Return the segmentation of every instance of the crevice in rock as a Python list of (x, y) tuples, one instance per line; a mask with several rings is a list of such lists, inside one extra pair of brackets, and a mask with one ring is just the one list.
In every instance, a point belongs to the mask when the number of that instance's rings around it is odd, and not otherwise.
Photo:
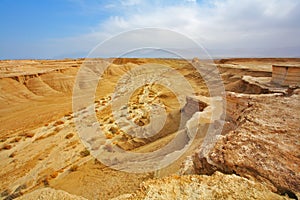
[(241, 79), (234, 82), (230, 83), (225, 86), (225, 89), (228, 91), (239, 93), (250, 94), (264, 94), (273, 93), (270, 90), (262, 88), (257, 85), (252, 84), (242, 79)]
[[(272, 191), (282, 195), (286, 195), (293, 199), (298, 199), (296, 191), (297, 191), (297, 186), (291, 186), (297, 184), (296, 177), (289, 180), (283, 174), (282, 179), (286, 183), (279, 182), (271, 176), (267, 175), (265, 169), (256, 168), (251, 166), (251, 163), (255, 165), (255, 158), (248, 161), (238, 162), (228, 161), (228, 153), (226, 154), (227, 150), (228, 150), (234, 153), (234, 149), (227, 149), (233, 147), (239, 147), (239, 150), (243, 149), (243, 139), (234, 138), (235, 140), (231, 140), (234, 135), (239, 133), (239, 129), (249, 123), (256, 127), (255, 130), (259, 132), (259, 127), (261, 127), (261, 123), (265, 123), (260, 118), (256, 120), (253, 115), (249, 115), (248, 113), (257, 112), (257, 106), (258, 102), (257, 98), (263, 99), (257, 95), (239, 94), (231, 92), (228, 92), (226, 97), (227, 99), (227, 107), (226, 111), (227, 113), (226, 122), (221, 136), (219, 137), (218, 142), (220, 142), (219, 146), (214, 145), (210, 150), (201, 148), (192, 156), (193, 164), (191, 171), (197, 174), (204, 175), (211, 175), (217, 171), (227, 174), (235, 174), (242, 177), (253, 179), (259, 182), (264, 182), (269, 188)], [(266, 97), (271, 98), (276, 97), (276, 94), (267, 94)], [(267, 146), (264, 151), (269, 151), (269, 148), (274, 148), (271, 146)], [(284, 171), (280, 172), (275, 168), (276, 173), (284, 173)], [(247, 155), (246, 157), (240, 157), (240, 159), (247, 159)], [(244, 130), (247, 135), (247, 126)], [(279, 98), (285, 98), (281, 94)], [(255, 167), (265, 167), (259, 165)], [(248, 133), (250, 137), (252, 133)], [(231, 133), (230, 137), (227, 135)], [(234, 142), (241, 142), (239, 144)], [(255, 137), (253, 139), (255, 143)], [(246, 147), (246, 148), (252, 147), (250, 146)], [(255, 151), (253, 155), (255, 157)], [(257, 155), (261, 157), (261, 154)], [(248, 150), (251, 151), (251, 148)], [(285, 169), (289, 170), (289, 168)]]
[(280, 194), (283, 195), (288, 195), (288, 197), (293, 199), (298, 200), (298, 199), (297, 195), (293, 192), (289, 190), (287, 190), (283, 193)]

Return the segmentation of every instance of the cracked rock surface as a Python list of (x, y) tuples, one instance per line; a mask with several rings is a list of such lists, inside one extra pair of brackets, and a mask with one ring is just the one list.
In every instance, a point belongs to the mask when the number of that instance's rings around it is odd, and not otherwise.
[(300, 112), (299, 95), (293, 95), (290, 97), (271, 95), (241, 95), (236, 101), (251, 102), (251, 107), (247, 106), (247, 112), (242, 113), (240, 117), (236, 119), (238, 124), (236, 128), (220, 138), (212, 149), (206, 155), (201, 156), (199, 151), (195, 156), (195, 166), (197, 173), (204, 174), (210, 174), (217, 170), (227, 173), (237, 174), (244, 177), (257, 180), (268, 185), (269, 188), (275, 192), (283, 194), (286, 193), (291, 195), (292, 197), (299, 196), (300, 186), (300, 141), (300, 137), (299, 133), (300, 129)]

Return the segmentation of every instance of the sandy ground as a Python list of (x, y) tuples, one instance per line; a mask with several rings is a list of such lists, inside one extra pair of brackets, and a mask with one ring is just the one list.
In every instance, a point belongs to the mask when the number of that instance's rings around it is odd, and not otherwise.
[[(48, 186), (91, 199), (107, 199), (126, 193), (130, 193), (136, 190), (143, 181), (156, 177), (163, 177), (177, 172), (180, 167), (181, 163), (190, 151), (172, 165), (157, 172), (137, 174), (113, 170), (98, 162), (87, 152), (85, 147), (80, 141), (74, 122), (75, 115), (72, 111), (72, 92), (77, 73), (84, 60), (80, 59), (68, 60), (14, 60), (0, 61), (0, 181), (0, 193), (3, 198), (9, 195), (16, 197), (39, 188)], [(108, 140), (114, 141), (123, 148), (137, 152), (151, 152), (168, 143), (174, 136), (174, 123), (176, 131), (176, 118), (172, 119), (169, 126), (162, 131), (160, 136), (149, 140), (135, 141), (124, 134), (112, 134), (110, 128), (115, 122), (111, 113), (110, 100), (119, 80), (129, 71), (134, 69), (143, 64), (154, 63), (170, 67), (185, 77), (198, 95), (209, 96), (207, 88), (202, 78), (186, 61), (169, 59), (118, 59), (105, 72), (103, 78), (98, 84), (94, 102), (98, 120)], [(271, 64), (300, 64), (300, 59), (231, 59), (215, 61), (224, 81), (226, 89), (237, 92), (247, 92), (241, 80), (242, 76), (247, 75), (257, 77), (271, 77)], [(158, 85), (139, 89), (131, 98), (127, 108), (134, 110), (136, 105), (138, 109), (147, 109), (147, 105), (140, 105), (139, 99), (145, 96), (149, 99), (149, 103), (160, 103), (164, 105), (168, 113), (175, 113), (181, 108), (179, 100), (175, 98), (171, 91)], [(131, 119), (140, 121), (144, 117), (137, 114)], [(186, 90), (174, 82), (170, 82), (182, 91)], [(196, 145), (200, 145), (202, 138), (196, 139)], [(139, 75), (145, 72), (135, 72)], [(259, 94), (259, 90), (254, 90)], [(122, 140), (122, 144), (117, 142)]]

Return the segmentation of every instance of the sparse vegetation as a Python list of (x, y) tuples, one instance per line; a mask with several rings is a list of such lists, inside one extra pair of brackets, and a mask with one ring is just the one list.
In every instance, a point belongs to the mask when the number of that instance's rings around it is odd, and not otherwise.
[(77, 171), (78, 169), (78, 165), (74, 165), (68, 170), (71, 172)]
[(105, 133), (106, 140), (107, 139), (112, 139), (113, 138), (113, 134), (109, 133)]
[(101, 164), (102, 164), (96, 157), (94, 160), (94, 164), (98, 164), (96, 165)]
[(50, 174), (51, 179), (52, 178), (56, 178), (58, 176), (58, 172), (56, 171), (54, 171), (54, 172)]
[(32, 138), (35, 134), (31, 132), (23, 132), (18, 135), (21, 136), (28, 138)]
[(112, 134), (116, 134), (118, 131), (119, 130), (115, 127), (111, 127), (109, 130)]
[(49, 182), (48, 177), (47, 177), (45, 178), (44, 178), (42, 182), (43, 182), (44, 186), (48, 187), (50, 185)]
[(52, 132), (46, 135), (41, 136), (35, 139), (35, 141), (41, 140), (49, 137), (55, 135), (55, 132)]
[(65, 123), (61, 120), (57, 121), (54, 123), (54, 126), (56, 126), (64, 124)]
[(5, 189), (5, 190), (1, 192), (1, 197), (3, 197), (8, 196), (11, 192), (11, 190), (7, 189)]
[(8, 150), (12, 148), (12, 145), (8, 144), (4, 144), (2, 148), (2, 149), (7, 150)]
[(83, 157), (85, 157), (90, 155), (90, 151), (89, 151), (86, 149), (82, 151), (81, 150), (80, 155)]
[(28, 138), (31, 138), (36, 134), (32, 133), (27, 133), (25, 136)]
[(0, 142), (4, 142), (8, 139), (6, 138), (2, 138), (1, 137)]
[(10, 158), (14, 158), (16, 156), (16, 152), (14, 152), (9, 155)]
[(69, 120), (73, 118), (71, 111), (70, 113), (64, 115), (65, 119), (66, 117), (68, 121)]
[(6, 189), (2, 192), (1, 193), (1, 197), (6, 197), (2, 199), (7, 200), (11, 200), (16, 198), (22, 195), (24, 193), (21, 191), (27, 188), (27, 185), (25, 184), (23, 184), (18, 187), (16, 189), (12, 194), (11, 191), (12, 190)]
[(18, 137), (14, 138), (14, 139), (9, 142), (11, 143), (15, 143), (20, 141), (21, 139), (21, 137)]
[(25, 184), (21, 184), (23, 185), (18, 186), (14, 192), (15, 193), (16, 192), (20, 192), (22, 190), (27, 188), (27, 185)]
[(59, 131), (63, 129), (59, 127), (56, 127), (54, 130), (55, 133), (59, 132)]
[(65, 139), (69, 139), (73, 137), (75, 135), (72, 133), (70, 133), (66, 135), (65, 138)]
[(10, 194), (3, 199), (6, 200), (11, 200), (16, 198), (22, 195), (22, 193), (20, 192), (15, 192), (11, 194)]
[[(243, 76), (254, 75), (259, 80), (271, 79), (271, 72), (265, 72), (265, 68), (259, 69), (265, 74), (258, 74), (244, 63), (241, 69), (235, 69), (230, 64), (218, 67), (227, 90), (222, 97), (210, 97), (204, 80), (194, 74), (193, 66), (186, 67), (185, 62), (168, 60), (169, 65), (191, 84), (195, 104), (187, 104), (185, 96), (188, 88), (181, 88), (179, 81), (171, 79), (165, 82), (178, 89), (178, 93), (172, 93), (170, 88), (159, 85), (150, 86), (146, 79), (141, 79), (141, 83), (149, 86), (149, 88), (139, 89), (133, 92), (124, 103), (116, 100), (116, 106), (106, 98), (99, 99), (99, 95), (108, 95), (116, 91), (115, 97), (122, 99), (123, 92), (116, 89), (116, 85), (123, 84), (120, 88), (131, 92), (137, 84), (128, 79), (123, 79), (123, 74), (138, 66), (130, 63), (126, 66), (113, 66), (116, 70), (108, 81), (103, 74), (103, 80), (99, 81), (96, 95), (96, 117), (88, 107), (80, 112), (70, 113), (72, 91), (66, 91), (73, 83), (77, 71), (62, 63), (53, 63), (48, 66), (62, 65), (57, 73), (51, 69), (49, 76), (47, 67), (41, 66), (44, 74), (19, 76), (12, 83), (23, 87), (15, 87), (21, 91), (24, 87), (26, 95), (18, 95), (16, 109), (13, 100), (1, 113), (1, 126), (0, 152), (2, 161), (0, 177), (0, 198), (12, 199), (23, 193), (29, 193), (34, 190), (50, 185), (55, 189), (64, 189), (71, 192), (79, 188), (78, 195), (90, 198), (109, 199), (119, 194), (130, 193), (136, 189), (147, 187), (148, 182), (139, 187), (149, 177), (148, 172), (136, 174), (113, 169), (93, 157), (94, 151), (103, 150), (114, 154), (115, 148), (134, 153), (151, 153), (163, 147), (178, 136), (179, 140), (167, 150), (176, 155), (173, 151), (180, 150), (194, 136), (193, 127), (205, 130), (209, 127), (222, 130), (222, 136), (216, 138), (217, 142), (205, 156), (213, 155), (214, 162), (207, 164), (205, 158), (199, 157), (195, 149), (199, 149), (205, 135), (198, 134), (190, 149), (180, 159), (169, 166), (150, 175), (158, 179), (167, 176), (175, 188), (182, 183), (182, 177), (187, 177), (183, 192), (189, 191), (189, 187), (196, 186), (205, 178), (210, 182), (210, 175), (196, 178), (192, 176), (168, 175), (173, 174), (190, 174), (196, 171), (200, 174), (211, 174), (216, 170), (236, 174), (252, 179), (265, 175), (264, 183), (275, 191), (276, 187), (270, 184), (275, 183), (292, 191), (279, 191), (283, 196), (285, 192), (292, 198), (298, 182), (295, 178), (297, 167), (295, 160), (297, 156), (297, 134), (299, 118), (295, 114), (298, 91), (293, 89), (288, 95), (272, 94), (264, 95), (236, 94), (236, 87), (227, 87), (232, 82), (242, 80)], [(139, 166), (144, 162), (136, 163), (130, 159), (129, 165), (125, 165), (126, 157), (124, 153), (124, 163), (121, 156), (114, 158), (110, 157), (113, 167), (120, 163), (124, 169), (134, 166), (149, 169), (152, 165)], [(128, 75), (137, 75), (136, 82), (153, 71), (145, 69)], [(203, 101), (212, 104), (205, 112), (190, 118), (196, 110), (201, 111)], [(151, 120), (151, 126), (146, 127), (150, 122), (150, 118), (160, 114), (160, 109), (165, 110), (166, 121), (160, 121), (160, 117)], [(28, 69), (39, 72), (39, 61), (30, 61)], [(265, 161), (269, 156), (276, 157), (280, 168), (273, 167), (272, 163)], [(163, 78), (177, 74), (170, 71), (156, 73)], [(218, 109), (219, 103), (223, 100), (227, 102), (227, 109)], [(20, 65), (22, 73), (27, 68), (19, 61), (8, 66)], [(160, 132), (152, 136), (147, 133), (148, 127)], [(217, 116), (221, 115), (224, 110), (224, 129)], [(257, 159), (267, 166), (267, 171), (256, 163)], [(80, 141), (84, 139), (91, 146), (86, 149)], [(159, 158), (153, 157), (153, 165), (159, 165)], [(214, 110), (218, 111), (216, 118), (210, 119)], [(26, 183), (28, 188), (22, 189), (21, 183)], [(7, 88), (8, 99), (13, 97)], [(85, 135), (77, 135), (78, 128)], [(45, 90), (38, 87), (45, 83)], [(38, 94), (27, 93), (29, 89)], [(76, 124), (81, 120), (87, 124)], [(156, 62), (164, 64), (164, 59)], [(101, 158), (110, 154), (100, 154)], [(163, 124), (162, 130), (156, 129)], [(248, 83), (244, 87), (251, 89)], [(161, 194), (160, 187), (156, 193)], [(198, 117), (201, 118), (197, 127)], [(232, 191), (236, 189), (229, 185)], [(200, 191), (194, 188), (190, 191)], [(107, 106), (100, 106), (104, 102)], [(164, 186), (167, 182), (160, 182)], [(96, 134), (91, 134), (94, 129)], [(111, 180), (108, 185), (106, 180)], [(10, 145), (4, 148), (5, 144)]]

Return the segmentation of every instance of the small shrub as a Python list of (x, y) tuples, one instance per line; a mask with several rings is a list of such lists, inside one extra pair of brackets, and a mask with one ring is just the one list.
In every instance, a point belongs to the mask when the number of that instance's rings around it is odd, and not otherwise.
[(14, 152), (10, 154), (9, 157), (10, 158), (14, 158), (16, 155), (16, 153)]
[(11, 200), (21, 196), (23, 194), (20, 192), (15, 192), (9, 195), (5, 198), (3, 199), (6, 200)]
[(64, 117), (68, 118), (72, 118), (72, 112), (68, 112), (70, 113), (64, 115)]
[(12, 145), (8, 144), (4, 144), (2, 148), (2, 149), (7, 150), (8, 150), (12, 148)]
[(55, 135), (55, 132), (52, 132), (48, 134), (45, 136), (47, 138), (51, 136)]
[(66, 135), (65, 138), (65, 139), (69, 139), (73, 137), (75, 135), (72, 133), (70, 133)]
[(49, 182), (49, 181), (47, 177), (42, 180), (42, 181), (44, 185), (45, 187), (46, 185), (46, 187), (50, 185)]
[(4, 189), (6, 190), (2, 191), (0, 195), (2, 196), (0, 197), (3, 197), (8, 196), (11, 192), (12, 191), (8, 189)]
[(54, 172), (50, 174), (51, 179), (52, 178), (56, 178), (58, 176), (58, 172), (56, 171), (54, 171)]
[(97, 165), (102, 164), (96, 157), (94, 160), (94, 164), (96, 164)]
[(58, 122), (57, 120), (54, 124), (54, 126), (56, 126), (64, 124), (64, 122), (60, 120)]
[(56, 127), (54, 130), (55, 133), (57, 133), (61, 130), (63, 129), (59, 127)]
[(14, 139), (9, 142), (11, 143), (15, 143), (20, 141), (21, 139), (21, 137), (18, 137), (14, 138)]
[(34, 135), (34, 133), (30, 132), (23, 132), (18, 135), (21, 136), (28, 138), (32, 138)]
[(82, 151), (81, 150), (80, 155), (83, 157), (85, 157), (90, 155), (90, 152), (86, 149)]
[(112, 127), (108, 130), (113, 134), (114, 134), (118, 132), (118, 129), (116, 127)]
[(68, 170), (71, 172), (77, 171), (78, 169), (78, 165), (74, 165)]
[(2, 138), (1, 137), (0, 142), (4, 142), (8, 139), (6, 138)]
[(23, 185), (18, 186), (14, 192), (14, 193), (19, 192), (22, 190), (26, 189), (27, 187), (27, 185), (25, 184), (21, 184)]
[(105, 133), (106, 140), (107, 139), (112, 139), (113, 138), (113, 134), (109, 133)]
[(24, 136), (28, 138), (32, 138), (34, 135), (34, 133), (30, 133), (32, 132), (28, 133), (24, 133), (26, 134)]

